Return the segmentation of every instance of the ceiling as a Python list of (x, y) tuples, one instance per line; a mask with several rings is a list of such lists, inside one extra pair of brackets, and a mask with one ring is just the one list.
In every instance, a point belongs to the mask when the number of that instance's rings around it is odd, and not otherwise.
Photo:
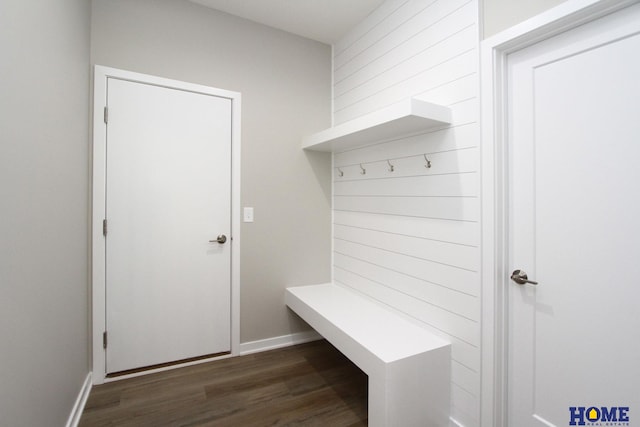
[(386, 0), (190, 0), (196, 3), (234, 15), (328, 44), (333, 44), (342, 38), (346, 33)]

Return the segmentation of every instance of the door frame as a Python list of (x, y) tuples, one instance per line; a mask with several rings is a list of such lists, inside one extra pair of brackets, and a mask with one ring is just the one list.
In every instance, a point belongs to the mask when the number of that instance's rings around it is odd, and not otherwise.
[(509, 210), (508, 188), (507, 91), (508, 55), (636, 3), (640, 0), (568, 0), (560, 5), (485, 40), (481, 44), (480, 52), (481, 94), (481, 217), (482, 295), (481, 408), (481, 426), (507, 427), (507, 354), (508, 350), (507, 329), (508, 300), (507, 296), (508, 276), (508, 215)]
[[(240, 349), (240, 228), (241, 138), (241, 93), (143, 74), (102, 66), (94, 65), (93, 115), (92, 212), (92, 252), (91, 256), (92, 298), (92, 376), (94, 385), (115, 380), (106, 378), (106, 361), (102, 335), (106, 328), (105, 315), (106, 310), (105, 285), (105, 249), (102, 226), (105, 209), (106, 159), (106, 124), (104, 120), (104, 108), (107, 104), (107, 78), (113, 78), (220, 97), (230, 99), (232, 111), (231, 142), (231, 233), (232, 240), (231, 254), (231, 354), (217, 359), (239, 355)], [(118, 377), (121, 379), (209, 361), (212, 359), (205, 359), (200, 361), (176, 365)]]

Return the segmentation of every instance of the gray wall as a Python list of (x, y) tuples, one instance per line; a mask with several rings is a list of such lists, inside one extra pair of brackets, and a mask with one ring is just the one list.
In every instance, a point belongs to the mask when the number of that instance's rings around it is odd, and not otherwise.
[(330, 157), (325, 154), (304, 152), (300, 147), (302, 136), (330, 126), (331, 51), (329, 46), (212, 10), (184, 0), (93, 0), (91, 63), (242, 92), (242, 206), (255, 206), (255, 223), (242, 224), (241, 287), (241, 341), (245, 342), (278, 336), (306, 329), (305, 325), (287, 311), (283, 302), (284, 288), (289, 285), (315, 283), (330, 280)]
[(562, 3), (567, 0), (483, 0), (483, 27), (484, 39), (506, 29)]
[(87, 269), (89, 153), (88, 122), (89, 100), (89, 40), (90, 4), (84, 0), (37, 1), (3, 0), (0, 6), (0, 95), (0, 426), (64, 426), (89, 369), (88, 341), (88, 276)]

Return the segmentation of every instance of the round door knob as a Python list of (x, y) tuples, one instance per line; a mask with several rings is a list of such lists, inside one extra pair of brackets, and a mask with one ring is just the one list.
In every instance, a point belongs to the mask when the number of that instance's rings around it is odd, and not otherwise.
[(527, 275), (525, 271), (519, 270), (514, 270), (511, 276), (511, 280), (515, 282), (520, 285), (529, 284), (536, 285), (539, 283), (538, 282), (530, 280), (529, 280)]
[(211, 240), (208, 242), (213, 243), (217, 243), (222, 244), (226, 243), (227, 239), (228, 238), (224, 235), (219, 235), (215, 240)]

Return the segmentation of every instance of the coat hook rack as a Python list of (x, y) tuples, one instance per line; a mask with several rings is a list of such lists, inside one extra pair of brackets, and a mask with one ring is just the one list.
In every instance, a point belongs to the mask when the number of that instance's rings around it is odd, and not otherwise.
[(426, 162), (425, 167), (427, 168), (431, 168), (432, 164), (431, 166), (431, 161), (428, 159), (426, 154), (424, 154), (424, 158)]
[(361, 170), (360, 174), (363, 175), (367, 174), (366, 173), (366, 169), (361, 165), (363, 164), (358, 165), (360, 166)]
[(394, 172), (394, 166), (388, 159), (387, 162), (389, 166), (389, 167), (388, 171), (390, 172)]
[(343, 177), (344, 176), (344, 172), (340, 169), (342, 168), (337, 167), (339, 168), (337, 168), (339, 177)]

